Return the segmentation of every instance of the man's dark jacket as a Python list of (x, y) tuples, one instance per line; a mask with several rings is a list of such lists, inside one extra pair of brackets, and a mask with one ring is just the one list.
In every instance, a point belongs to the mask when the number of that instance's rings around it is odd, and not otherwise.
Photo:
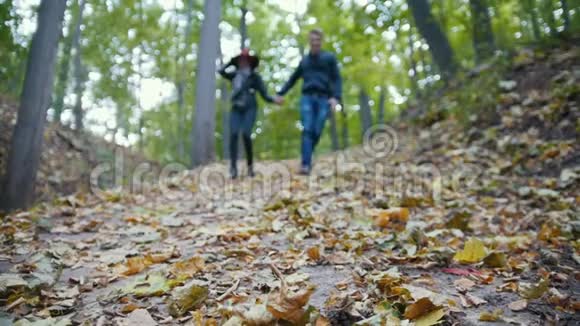
[(295, 84), (299, 78), (303, 77), (302, 93), (306, 95), (320, 95), (329, 97), (333, 97), (340, 100), (342, 96), (342, 82), (336, 57), (330, 52), (322, 51), (317, 54), (309, 54), (304, 57), (295, 71), (287, 82), (277, 94), (284, 96)]

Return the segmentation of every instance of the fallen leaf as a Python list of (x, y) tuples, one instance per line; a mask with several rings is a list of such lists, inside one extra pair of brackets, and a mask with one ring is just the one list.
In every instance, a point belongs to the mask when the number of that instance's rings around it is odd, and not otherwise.
[(243, 324), (256, 325), (273, 325), (275, 317), (270, 312), (266, 305), (262, 304), (257, 304), (253, 306), (247, 311), (243, 314), (243, 318), (246, 323)]
[(522, 297), (528, 299), (535, 299), (539, 298), (548, 290), (549, 284), (549, 279), (546, 278), (535, 284), (523, 283), (519, 285), (519, 292)]
[(198, 256), (194, 256), (186, 260), (176, 262), (171, 266), (170, 270), (170, 274), (177, 278), (191, 278), (199, 272), (205, 270), (205, 263), (203, 258)]
[(522, 300), (518, 300), (510, 303), (508, 306), (512, 311), (521, 311), (527, 308), (527, 300), (523, 299)]
[(209, 292), (208, 288), (204, 285), (200, 285), (198, 281), (194, 280), (184, 286), (175, 288), (172, 292), (169, 301), (169, 312), (174, 317), (180, 317), (188, 312), (197, 308), (207, 299)]
[(466, 242), (463, 251), (458, 251), (455, 255), (453, 259), (461, 263), (477, 263), (483, 260), (486, 256), (486, 249), (482, 241), (476, 238), (472, 238)]
[(131, 258), (127, 258), (125, 265), (126, 270), (122, 272), (122, 275), (127, 276), (134, 275), (139, 273), (144, 270), (150, 265), (148, 261), (143, 257), (129, 257)]
[(134, 303), (130, 303), (126, 305), (121, 309), (121, 311), (122, 313), (127, 314), (132, 312), (138, 309), (141, 309), (142, 307)]
[(316, 261), (320, 260), (321, 256), (319, 247), (311, 247), (306, 250), (308, 256), (311, 260)]
[[(466, 299), (468, 304), (467, 307), (476, 306), (476, 307), (483, 304), (487, 303), (487, 301), (483, 299), (473, 295), (469, 293), (468, 293), (461, 297)], [(463, 306), (464, 302), (462, 302), (462, 304)]]
[(157, 324), (158, 323), (154, 320), (146, 309), (137, 309), (130, 313), (128, 316), (125, 320), (128, 326), (156, 326)]
[(445, 310), (443, 309), (438, 309), (433, 311), (432, 311), (421, 317), (416, 320), (415, 321), (415, 326), (429, 326), (433, 325), (438, 324), (440, 320), (445, 314)]
[(466, 269), (458, 268), (444, 268), (441, 270), (445, 273), (462, 276), (476, 275), (480, 275), (483, 274), (479, 271), (475, 269), (471, 268), (464, 268)]
[(498, 321), (501, 317), (503, 313), (504, 312), (500, 309), (497, 309), (492, 312), (485, 311), (480, 314), (479, 319), (481, 321), (486, 321), (493, 322)]
[(491, 252), (488, 256), (484, 258), (484, 264), (487, 266), (497, 268), (505, 267), (507, 263), (507, 261), (505, 253), (495, 252)]
[(386, 210), (382, 210), (374, 219), (374, 224), (381, 228), (388, 228), (400, 231), (404, 230), (406, 226), (407, 222), (409, 218), (409, 209), (405, 207), (399, 207), (397, 208), (391, 208)]
[(414, 303), (406, 307), (404, 314), (404, 317), (407, 319), (414, 320), (425, 315), (430, 312), (441, 307), (434, 305), (429, 298), (425, 297), (418, 300)]
[(456, 280), (453, 282), (455, 287), (460, 291), (463, 292), (471, 290), (476, 284), (472, 280), (465, 278), (461, 278), (457, 280)]
[(301, 321), (305, 313), (304, 307), (308, 302), (311, 296), (314, 291), (314, 287), (310, 286), (295, 293), (293, 293), (289, 290), (285, 279), (279, 270), (273, 265), (271, 265), (272, 271), (280, 280), (282, 285), (278, 293), (271, 293), (267, 304), (267, 309), (276, 319), (280, 319), (295, 323)]
[(156, 273), (154, 274), (137, 277), (133, 282), (124, 287), (122, 290), (123, 293), (129, 293), (139, 297), (160, 296), (166, 293), (170, 290), (170, 282), (161, 274)]
[(460, 212), (456, 212), (447, 222), (445, 226), (449, 229), (457, 229), (461, 230), (465, 232), (470, 230), (469, 223), (469, 218), (471, 217), (471, 213), (470, 213), (466, 211), (462, 211)]

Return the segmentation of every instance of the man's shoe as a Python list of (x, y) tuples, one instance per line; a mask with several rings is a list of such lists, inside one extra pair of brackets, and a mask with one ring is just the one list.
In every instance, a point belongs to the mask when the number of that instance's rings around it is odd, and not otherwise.
[(302, 166), (299, 172), (300, 175), (306, 175), (306, 176), (310, 174), (310, 167), (306, 166)]
[(233, 179), (237, 179), (238, 175), (238, 173), (237, 168), (233, 167), (230, 167), (230, 178)]
[(252, 178), (255, 177), (255, 173), (253, 167), (253, 165), (249, 165), (248, 168), (248, 177)]

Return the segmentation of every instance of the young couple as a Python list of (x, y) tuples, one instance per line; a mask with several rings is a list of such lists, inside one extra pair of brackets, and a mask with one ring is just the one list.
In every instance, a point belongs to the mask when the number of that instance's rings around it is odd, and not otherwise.
[[(302, 95), (300, 102), (300, 114), (302, 127), (301, 153), (302, 159), (300, 173), (307, 176), (310, 172), (312, 167), (312, 156), (315, 148), (322, 134), (326, 120), (329, 116), (330, 110), (334, 110), (340, 101), (342, 93), (342, 82), (337, 61), (332, 53), (321, 50), (323, 35), (321, 30), (316, 29), (309, 32), (310, 53), (304, 56), (299, 65), (285, 85), (280, 90), (275, 97), (269, 96), (260, 75), (255, 71), (259, 64), (259, 58), (250, 54), (249, 50), (244, 49), (240, 55), (234, 58), (218, 71), (221, 75), (232, 82), (232, 109), (230, 119), (230, 154), (231, 162), (230, 171), (232, 179), (237, 177), (238, 136), (241, 132), (248, 163), (248, 173), (251, 178), (254, 174), (251, 132), (255, 122), (257, 110), (256, 91), (269, 103), (283, 104), (283, 97), (295, 84), (299, 78), (303, 78)], [(231, 67), (235, 67), (232, 72), (227, 70)]]

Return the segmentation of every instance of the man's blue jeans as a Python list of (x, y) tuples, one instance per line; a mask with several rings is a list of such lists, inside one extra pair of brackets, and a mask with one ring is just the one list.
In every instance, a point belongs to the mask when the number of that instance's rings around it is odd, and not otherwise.
[(307, 95), (306, 94), (301, 97), (300, 104), (301, 122), (303, 127), (301, 152), (302, 158), (302, 166), (310, 168), (312, 165), (312, 157), (314, 150), (320, 139), (327, 119), (329, 115), (329, 109), (328, 97), (323, 96)]

